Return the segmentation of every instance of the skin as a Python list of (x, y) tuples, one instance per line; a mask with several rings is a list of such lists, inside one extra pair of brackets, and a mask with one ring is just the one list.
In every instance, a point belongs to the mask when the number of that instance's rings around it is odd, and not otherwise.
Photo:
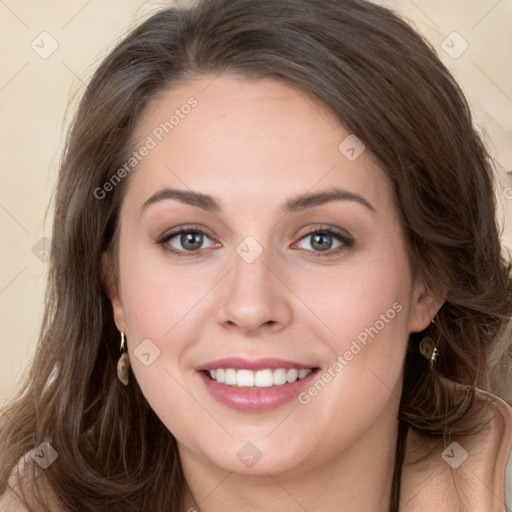
[[(109, 290), (117, 328), (126, 333), (131, 366), (148, 402), (177, 440), (185, 475), (195, 500), (189, 499), (186, 510), (194, 505), (200, 512), (245, 510), (300, 511), (347, 511), (388, 510), (389, 506), (403, 363), (409, 333), (426, 328), (443, 302), (430, 294), (424, 283), (413, 277), (391, 187), (368, 149), (351, 163), (337, 148), (350, 132), (320, 103), (272, 79), (248, 80), (237, 76), (202, 77), (154, 98), (137, 125), (136, 147), (192, 95), (199, 103), (138, 165), (130, 178), (120, 213), (119, 282)], [(276, 357), (328, 369), (366, 327), (372, 326), (396, 302), (403, 308), (306, 406), (294, 400), (274, 410), (262, 412), (237, 412), (214, 400), (193, 368), (222, 357)], [(281, 209), (287, 198), (336, 186), (362, 196), (375, 211), (353, 200), (334, 201), (284, 215)], [(206, 232), (203, 252), (191, 257), (179, 257), (156, 242), (171, 229), (192, 224)], [(167, 187), (210, 194), (219, 200), (221, 211), (214, 213), (167, 198), (140, 211), (148, 197)], [(333, 248), (344, 246), (343, 251), (324, 254), (307, 234), (326, 226), (341, 228), (355, 241), (350, 247), (332, 238)], [(134, 355), (135, 348), (147, 338), (161, 351), (159, 356), (147, 367)], [(264, 250), (252, 263), (246, 262), (235, 250), (250, 235)], [(262, 453), (261, 459), (250, 468), (241, 463), (236, 453), (249, 441)], [(165, 245), (186, 252), (178, 235)]]

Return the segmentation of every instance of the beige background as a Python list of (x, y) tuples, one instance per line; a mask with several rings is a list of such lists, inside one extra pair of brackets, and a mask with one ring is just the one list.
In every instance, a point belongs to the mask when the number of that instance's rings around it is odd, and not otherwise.
[[(132, 0), (76, 0), (58, 1), (0, 0), (0, 48), (3, 64), (0, 69), (0, 136), (4, 146), (0, 154), (0, 226), (1, 232), (0, 293), (0, 402), (13, 391), (32, 354), (42, 316), (46, 270), (43, 237), (51, 237), (51, 210), (45, 222), (45, 213), (53, 189), (63, 138), (68, 121), (89, 78), (103, 56), (125, 32), (167, 2)], [(512, 177), (505, 173), (512, 168), (512, 47), (511, 40), (512, 0), (389, 0), (377, 2), (393, 7), (404, 15), (430, 40), (462, 86), (472, 107), (476, 121), (497, 161), (497, 172), (499, 181), (500, 217), (505, 229), (503, 237), (506, 245), (512, 249)], [(58, 44), (53, 54), (48, 54)]]

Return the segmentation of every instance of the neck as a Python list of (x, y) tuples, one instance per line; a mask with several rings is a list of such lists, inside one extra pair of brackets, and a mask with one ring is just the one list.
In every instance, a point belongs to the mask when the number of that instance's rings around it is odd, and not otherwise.
[(180, 445), (180, 455), (186, 480), (191, 492), (187, 497), (184, 512), (212, 512), (220, 510), (228, 512), (271, 510), (275, 512), (314, 510), (318, 512), (365, 512), (369, 510), (383, 512), (390, 511), (398, 425), (395, 407), (389, 410), (341, 452), (333, 452), (330, 458), (318, 466), (300, 465), (291, 472), (272, 472), (262, 471), (257, 475), (249, 475), (221, 470)]

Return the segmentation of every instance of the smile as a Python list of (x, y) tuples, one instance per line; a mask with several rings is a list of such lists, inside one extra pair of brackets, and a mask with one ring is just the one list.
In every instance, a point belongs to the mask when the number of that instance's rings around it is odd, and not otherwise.
[(231, 386), (243, 387), (264, 388), (275, 386), (280, 386), (289, 383), (295, 382), (304, 378), (312, 372), (312, 369), (289, 369), (279, 368), (274, 370), (270, 369), (266, 369), (255, 371), (244, 369), (236, 370), (232, 368), (226, 369), (220, 368), (208, 371), (211, 379), (223, 384)]
[(310, 366), (295, 362), (269, 358), (256, 360), (237, 358), (229, 358), (208, 363), (195, 369), (203, 383), (206, 391), (215, 399), (222, 404), (237, 411), (256, 412), (271, 410), (281, 406), (296, 398), (310, 383), (314, 377), (321, 369), (316, 366)]

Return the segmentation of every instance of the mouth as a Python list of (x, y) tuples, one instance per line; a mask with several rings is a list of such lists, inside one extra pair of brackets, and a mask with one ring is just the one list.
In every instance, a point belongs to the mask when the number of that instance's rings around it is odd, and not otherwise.
[(221, 368), (203, 371), (207, 377), (216, 382), (230, 386), (241, 388), (249, 388), (256, 389), (269, 388), (275, 386), (280, 386), (296, 382), (305, 378), (317, 368), (303, 369), (298, 369), (294, 368), (288, 369), (283, 368), (273, 369), (269, 368), (256, 371), (245, 369)]
[(277, 408), (294, 399), (306, 388), (320, 371), (319, 366), (310, 366), (295, 362), (276, 359), (268, 359), (250, 360), (238, 358), (229, 358), (208, 363), (196, 369), (197, 374), (201, 379), (209, 393), (220, 403), (238, 411), (253, 412), (263, 411)]

